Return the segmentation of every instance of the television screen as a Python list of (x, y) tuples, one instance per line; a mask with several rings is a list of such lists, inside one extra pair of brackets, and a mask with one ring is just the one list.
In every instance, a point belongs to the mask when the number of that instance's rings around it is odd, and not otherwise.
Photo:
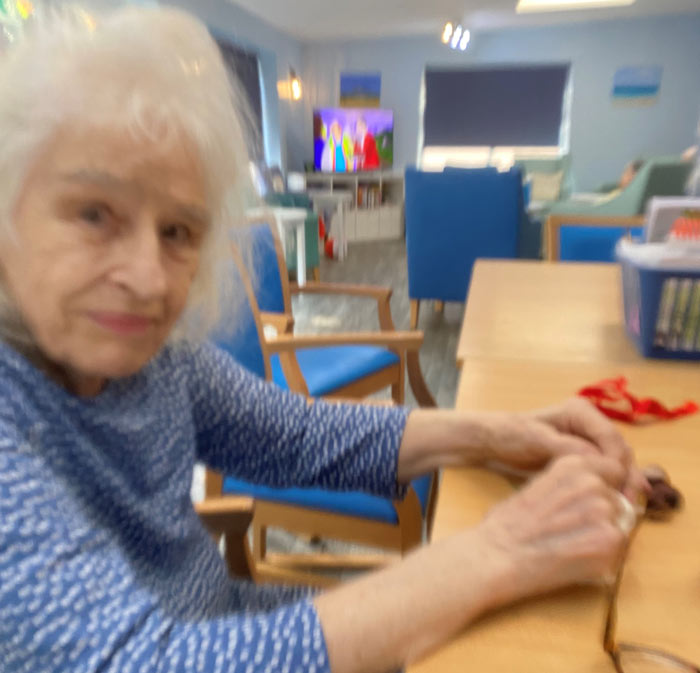
[(314, 166), (317, 171), (332, 172), (349, 172), (372, 171), (390, 168), (393, 163), (393, 111), (380, 109), (340, 108), (327, 108), (314, 111)]

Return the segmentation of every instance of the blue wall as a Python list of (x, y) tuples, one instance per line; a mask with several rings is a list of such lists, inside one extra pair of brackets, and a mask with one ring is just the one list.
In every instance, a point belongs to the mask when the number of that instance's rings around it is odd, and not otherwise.
[(168, 0), (161, 3), (180, 7), (195, 14), (206, 23), (217, 37), (227, 38), (232, 42), (259, 54), (263, 84), (264, 129), (266, 157), (270, 165), (278, 165), (292, 169), (300, 169), (305, 152), (304, 141), (304, 110), (302, 104), (279, 99), (277, 85), (278, 80), (287, 80), (290, 66), (298, 72), (302, 71), (302, 43), (276, 30), (271, 26), (238, 6), (223, 0)]
[[(395, 110), (395, 165), (398, 170), (416, 161), (418, 148), (420, 82), (425, 65), (462, 65), (491, 63), (568, 62), (573, 64), (574, 90), (572, 109), (571, 149), (577, 190), (587, 190), (617, 178), (628, 161), (636, 157), (680, 152), (694, 142), (700, 109), (700, 14), (493, 31), (475, 35), (466, 53), (453, 52), (441, 44), (437, 36), (355, 41), (338, 44), (317, 44), (304, 46), (305, 107), (303, 157), (310, 157), (312, 145), (311, 111), (313, 107), (338, 103), (338, 74), (343, 70), (380, 70), (382, 74), (382, 106)], [(660, 97), (654, 105), (647, 107), (621, 106), (612, 102), (611, 93), (614, 72), (619, 66), (657, 64), (664, 66)]]

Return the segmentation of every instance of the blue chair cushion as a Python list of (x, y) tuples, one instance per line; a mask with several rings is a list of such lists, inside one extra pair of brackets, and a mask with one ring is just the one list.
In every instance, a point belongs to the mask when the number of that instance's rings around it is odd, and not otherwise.
[[(399, 524), (396, 511), (391, 500), (359, 492), (336, 492), (319, 489), (286, 488), (279, 489), (255, 485), (230, 477), (225, 477), (222, 491), (226, 495), (245, 495), (261, 500), (282, 503), (393, 524)], [(423, 515), (425, 516), (430, 489), (431, 475), (427, 475), (412, 482), (413, 487), (419, 499)]]
[[(311, 396), (315, 397), (329, 394), (366, 376), (375, 373), (400, 362), (399, 356), (387, 349), (371, 346), (353, 346), (349, 345), (296, 350), (297, 359)], [(271, 359), (272, 380), (284, 389), (288, 388), (278, 356), (274, 355)]]
[[(615, 249), (617, 242), (626, 234), (627, 229), (623, 227), (598, 227), (565, 225), (560, 228), (560, 261), (598, 262), (615, 262)], [(644, 229), (638, 227), (630, 229), (632, 236), (641, 236)]]

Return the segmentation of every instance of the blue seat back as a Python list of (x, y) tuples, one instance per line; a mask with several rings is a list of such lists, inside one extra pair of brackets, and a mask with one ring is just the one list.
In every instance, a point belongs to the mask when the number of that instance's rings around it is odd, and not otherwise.
[(248, 249), (250, 254), (244, 256), (253, 285), (256, 299), (260, 311), (266, 312), (281, 313), (285, 312), (285, 306), (282, 282), (274, 236), (271, 228), (274, 224), (261, 223), (247, 226), (241, 233), (241, 246)]
[(515, 258), (518, 248), (518, 233), (522, 210), (522, 178), (518, 170), (500, 174), (492, 169), (474, 170), (449, 169), (441, 173), (423, 172), (410, 168), (406, 172), (406, 229), (409, 293), (411, 299), (432, 299), (463, 302), (466, 298), (473, 265), (477, 258)]
[[(560, 261), (597, 262), (605, 262), (612, 263), (616, 261), (615, 254), (615, 248), (618, 241), (627, 234), (628, 228), (622, 227), (608, 227), (563, 225), (560, 229)], [(643, 227), (635, 227), (630, 229), (632, 236), (642, 236)]]
[(266, 378), (265, 363), (260, 341), (260, 336), (253, 308), (244, 287), (238, 268), (232, 260), (229, 265), (235, 288), (239, 291), (240, 300), (236, 307), (235, 314), (229, 319), (224, 321), (215, 331), (212, 337), (213, 342), (228, 353), (241, 365), (262, 378)]

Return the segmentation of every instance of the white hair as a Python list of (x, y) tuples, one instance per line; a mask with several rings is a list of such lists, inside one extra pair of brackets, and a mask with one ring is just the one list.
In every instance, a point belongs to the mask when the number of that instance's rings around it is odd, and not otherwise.
[[(212, 221), (201, 251), (199, 268), (175, 336), (200, 339), (219, 321), (222, 308), (235, 302), (237, 291), (227, 282), (230, 238), (235, 227), (243, 221), (243, 210), (251, 194), (247, 152), (243, 132), (247, 106), (229, 76), (216, 44), (203, 23), (186, 13), (172, 8), (123, 7), (97, 16), (77, 6), (41, 11), (23, 27), (9, 27), (12, 43), (0, 60), (0, 236), (7, 243), (12, 235), (13, 215), (24, 181), (45, 144), (62, 124), (125, 129), (136, 137), (163, 143), (184, 138), (193, 143), (203, 166)], [(0, 338), (16, 323), (16, 312), (5, 289), (0, 284)]]

